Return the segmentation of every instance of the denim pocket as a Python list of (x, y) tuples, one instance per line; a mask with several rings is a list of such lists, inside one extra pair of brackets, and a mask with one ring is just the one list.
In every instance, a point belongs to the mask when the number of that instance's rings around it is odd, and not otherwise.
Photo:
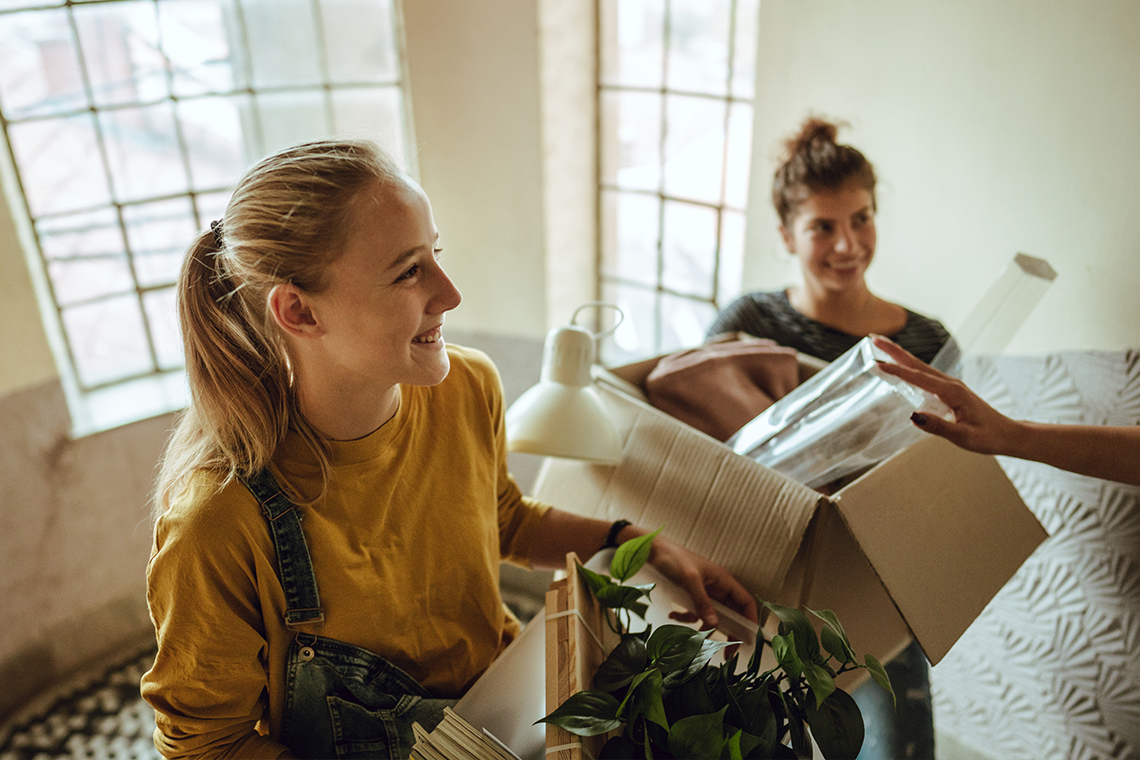
[(336, 757), (345, 760), (360, 758), (379, 758), (383, 760), (406, 760), (415, 742), (411, 724), (417, 722), (429, 731), (442, 719), (444, 707), (453, 706), (456, 700), (427, 698), (411, 695), (393, 696), (385, 694), (379, 704), (366, 705), (331, 694), (327, 701), (334, 734)]

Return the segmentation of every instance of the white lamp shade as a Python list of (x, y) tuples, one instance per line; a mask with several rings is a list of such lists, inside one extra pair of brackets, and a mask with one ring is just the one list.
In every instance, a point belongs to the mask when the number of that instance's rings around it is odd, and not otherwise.
[(541, 382), (528, 390), (508, 409), (506, 416), (508, 448), (513, 451), (543, 455), (581, 459), (604, 464), (617, 464), (621, 457), (622, 445), (615, 425), (608, 416), (598, 393), (593, 387), (572, 386), (554, 382)]
[(542, 455), (572, 458), (607, 464), (615, 464), (620, 460), (622, 445), (616, 426), (609, 417), (598, 393), (591, 384), (590, 367), (593, 361), (593, 336), (582, 328), (572, 326), (552, 329), (546, 337), (540, 383), (527, 390), (506, 412), (508, 450)]

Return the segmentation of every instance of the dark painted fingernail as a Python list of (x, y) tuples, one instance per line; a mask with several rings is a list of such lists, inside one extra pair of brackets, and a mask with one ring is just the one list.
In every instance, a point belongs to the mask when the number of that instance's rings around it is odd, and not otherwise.
[(915, 424), (919, 426), (924, 426), (928, 424), (929, 419), (925, 414), (918, 412), (914, 412), (910, 417), (911, 421)]

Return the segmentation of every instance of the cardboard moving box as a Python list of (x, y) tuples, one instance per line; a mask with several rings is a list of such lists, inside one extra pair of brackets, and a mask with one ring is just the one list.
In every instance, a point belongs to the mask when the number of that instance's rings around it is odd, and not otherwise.
[[(876, 466), (831, 496), (825, 496), (737, 454), (723, 444), (647, 404), (640, 386), (657, 361), (651, 360), (596, 374), (596, 385), (623, 438), (623, 458), (618, 466), (592, 465), (575, 460), (546, 459), (535, 487), (535, 497), (570, 511), (607, 520), (629, 519), (649, 529), (664, 526), (663, 534), (728, 568), (749, 590), (764, 599), (790, 606), (833, 610), (840, 618), (858, 654), (871, 653), (885, 662), (905, 647), (913, 633), (932, 663), (937, 663), (1047, 535), (993, 457), (968, 453), (935, 436), (923, 440)], [(804, 377), (819, 366), (804, 364)]]

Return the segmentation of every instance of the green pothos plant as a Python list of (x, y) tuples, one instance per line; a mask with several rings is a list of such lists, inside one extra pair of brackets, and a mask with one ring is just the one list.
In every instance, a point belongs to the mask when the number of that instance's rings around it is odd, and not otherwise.
[[(868, 654), (860, 664), (839, 621), (833, 612), (808, 610), (823, 623), (818, 637), (809, 618), (801, 611), (758, 599), (779, 621), (778, 633), (769, 640), (758, 628), (754, 651), (742, 669), (736, 652), (714, 667), (710, 662), (715, 654), (732, 643), (709, 639), (710, 631), (697, 631), (687, 626), (670, 624), (633, 631), (634, 617), (645, 619), (652, 585), (626, 584), (647, 562), (652, 540), (659, 531), (627, 542), (617, 549), (610, 566), (611, 577), (578, 566), (578, 572), (606, 613), (606, 621), (621, 639), (598, 669), (591, 690), (580, 691), (540, 721), (555, 724), (577, 735), (594, 736), (624, 729), (605, 743), (598, 760), (676, 758), (747, 760), (762, 758), (812, 758), (813, 751), (807, 728), (825, 758), (854, 758), (864, 742), (864, 720), (853, 698), (834, 684), (837, 675), (863, 667), (895, 699), (888, 676), (879, 662)], [(765, 645), (772, 650), (777, 666), (761, 672), (761, 654)]]

